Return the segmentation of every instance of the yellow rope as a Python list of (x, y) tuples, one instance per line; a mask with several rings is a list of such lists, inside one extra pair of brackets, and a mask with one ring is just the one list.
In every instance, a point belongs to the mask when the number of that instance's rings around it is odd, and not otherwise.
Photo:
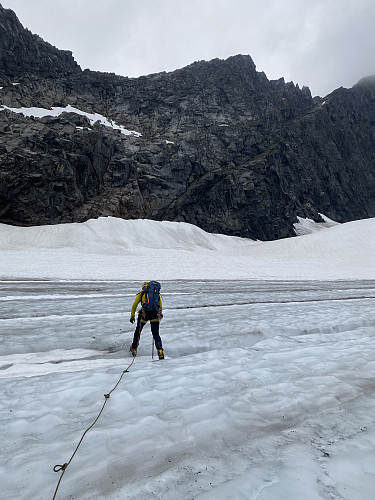
[(86, 434), (96, 423), (100, 417), (109, 398), (112, 392), (116, 389), (120, 382), (124, 374), (128, 372), (130, 368), (133, 364), (135, 360), (134, 356), (131, 364), (123, 371), (116, 385), (112, 388), (110, 392), (106, 394), (104, 394), (105, 400), (100, 411), (98, 415), (92, 424), (86, 429), (81, 438), (73, 453), (68, 462), (61, 465), (55, 465), (53, 469), (56, 473), (62, 471), (54, 493), (53, 500), (55, 500), (58, 489), (60, 485), (62, 479), (67, 468), (70, 464), (76, 453), (84, 438)]

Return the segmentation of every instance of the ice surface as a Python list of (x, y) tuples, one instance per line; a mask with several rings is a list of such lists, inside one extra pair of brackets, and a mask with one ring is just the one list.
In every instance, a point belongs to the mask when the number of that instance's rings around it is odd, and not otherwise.
[[(84, 431), (94, 422), (108, 394), (132, 359), (128, 351), (134, 328), (128, 321), (133, 299), (143, 280), (158, 277), (162, 282), (164, 317), (161, 323), (161, 334), (168, 360), (151, 363), (151, 330), (146, 324), (135, 361), (111, 395), (97, 424), (88, 432), (63, 477), (55, 499), (163, 500), (190, 499), (317, 500), (371, 500), (375, 486), (375, 346), (375, 283), (374, 276), (374, 219), (339, 225), (288, 240), (264, 243), (210, 234), (185, 224), (103, 218), (82, 224), (29, 228), (0, 227), (0, 383), (3, 396), (0, 403), (1, 445), (0, 477), (3, 500), (52, 499), (60, 474), (53, 472), (54, 465), (68, 462)], [(168, 254), (155, 269), (155, 257)]]

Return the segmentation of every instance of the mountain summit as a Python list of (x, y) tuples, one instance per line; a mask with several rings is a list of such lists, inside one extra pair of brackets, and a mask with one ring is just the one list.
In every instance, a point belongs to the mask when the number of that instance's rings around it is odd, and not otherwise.
[(365, 79), (351, 89), (340, 88), (324, 98), (312, 98), (310, 91), (283, 79), (269, 81), (264, 73), (258, 71), (249, 55), (236, 55), (225, 60), (199, 61), (179, 70), (136, 78), (131, 78), (81, 69), (68, 51), (61, 51), (24, 29), (13, 12), (0, 6), (0, 222), (17, 225), (54, 224), (64, 222), (81, 222), (104, 214), (127, 219), (140, 218), (189, 222), (207, 231), (267, 240), (293, 235), (297, 216), (319, 220), (319, 212), (339, 222), (375, 216), (374, 136), (375, 112), (375, 85), (373, 79)]

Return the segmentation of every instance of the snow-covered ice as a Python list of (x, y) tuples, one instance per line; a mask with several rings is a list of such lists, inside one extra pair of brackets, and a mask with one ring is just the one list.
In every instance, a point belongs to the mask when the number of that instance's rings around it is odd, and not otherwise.
[(294, 224), (295, 233), (299, 236), (310, 234), (319, 230), (328, 228), (340, 224), (330, 219), (322, 214), (320, 214), (324, 222), (316, 222), (310, 219), (306, 219), (304, 218), (298, 217), (298, 223)]
[(190, 224), (174, 222), (161, 222), (146, 220), (124, 220), (111, 217), (102, 217), (88, 222), (23, 228), (0, 224), (0, 277), (59, 279), (132, 279), (143, 280), (145, 275), (153, 275), (155, 279), (298, 279), (375, 279), (375, 218), (335, 225), (319, 231), (308, 221), (302, 224), (300, 219), (299, 227), (309, 228), (310, 233), (303, 236), (270, 242), (256, 242), (241, 238), (210, 234)]
[(0, 224), (0, 380), (2, 392), (0, 419), (2, 432), (0, 469), (3, 500), (52, 499), (61, 473), (52, 472), (55, 465), (68, 462), (84, 431), (94, 422), (108, 394), (132, 360), (128, 351), (134, 327), (129, 322), (130, 307), (143, 279), (159, 279), (162, 283), (164, 314), (160, 330), (168, 360), (151, 361), (152, 342), (148, 324), (144, 329), (136, 359), (106, 403), (102, 415), (86, 436), (65, 472), (55, 499), (163, 500), (190, 499), (317, 500), (372, 500), (375, 486), (375, 320), (374, 219), (318, 229), (301, 220), (312, 233), (286, 240), (265, 243), (209, 234), (187, 224), (102, 218), (84, 223), (21, 229)]

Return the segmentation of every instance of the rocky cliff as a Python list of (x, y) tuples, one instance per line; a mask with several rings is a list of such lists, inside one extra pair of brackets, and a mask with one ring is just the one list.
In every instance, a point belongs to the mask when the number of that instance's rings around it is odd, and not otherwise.
[[(273, 239), (292, 235), (297, 215), (319, 220), (319, 212), (340, 222), (375, 216), (375, 82), (371, 78), (363, 80), (351, 89), (339, 89), (324, 98), (312, 98), (308, 88), (301, 88), (283, 80), (269, 81), (263, 73), (257, 72), (251, 57), (238, 55), (223, 61), (197, 62), (180, 70), (137, 78), (130, 78), (80, 69), (69, 52), (57, 50), (23, 28), (13, 12), (0, 7), (0, 193), (0, 221), (12, 224), (30, 225), (80, 221), (103, 215), (131, 218), (186, 221), (210, 231), (261, 239)], [(65, 108), (65, 112), (51, 111), (49, 117), (40, 109)]]
[(23, 28), (15, 13), (9, 9), (4, 9), (0, 4), (0, 84), (4, 84), (24, 82), (31, 79), (50, 78), (60, 77), (67, 74), (81, 71), (78, 65), (75, 61), (70, 51), (61, 51), (45, 42), (38, 36)]

